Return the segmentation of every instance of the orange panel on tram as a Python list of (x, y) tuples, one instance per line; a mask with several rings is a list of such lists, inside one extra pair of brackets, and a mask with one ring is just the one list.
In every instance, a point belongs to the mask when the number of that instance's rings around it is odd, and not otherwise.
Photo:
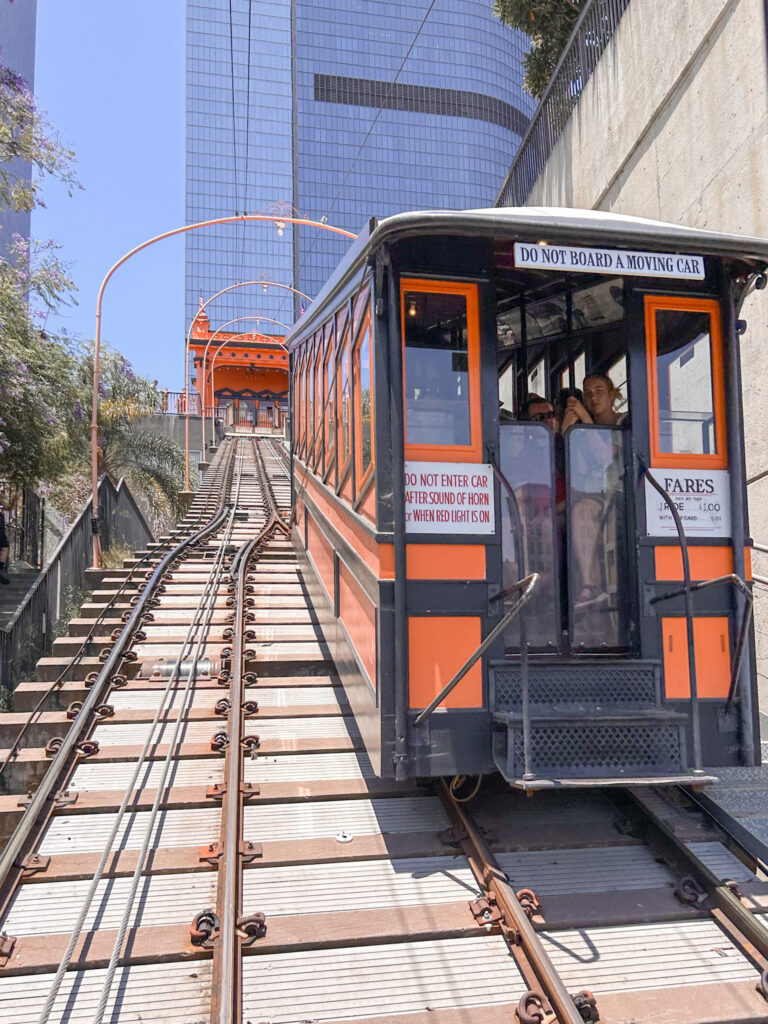
[(406, 552), (407, 577), (412, 580), (484, 580), (486, 572), (486, 550), (484, 545), (420, 544), (407, 544)]
[[(728, 616), (695, 617), (693, 623), (697, 692), (699, 698), (727, 698), (730, 686), (730, 666), (731, 658)], [(667, 699), (686, 699), (690, 697), (687, 630), (685, 616), (662, 618), (664, 681), (664, 691)]]
[[(481, 621), (479, 617), (456, 616), (417, 616), (408, 618), (409, 674), (409, 703), (412, 708), (426, 707), (481, 644)], [(483, 707), (483, 690), (481, 660), (478, 661), (440, 706), (452, 708)]]

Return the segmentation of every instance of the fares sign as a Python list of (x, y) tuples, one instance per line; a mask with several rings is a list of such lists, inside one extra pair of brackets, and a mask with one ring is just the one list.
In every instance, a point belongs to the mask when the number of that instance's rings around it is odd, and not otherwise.
[(495, 534), (495, 520), (493, 470), (490, 465), (475, 463), (458, 463), (405, 461), (405, 529), (407, 533)]
[(595, 248), (561, 245), (514, 243), (514, 266), (538, 269), (637, 276), (699, 280), (705, 277), (704, 257), (696, 255), (674, 254)]
[[(731, 537), (729, 474), (727, 470), (702, 470), (662, 469), (651, 469), (655, 479), (667, 490), (679, 513), (686, 537)], [(645, 485), (647, 532), (649, 536), (661, 537), (668, 536), (677, 537), (674, 519), (664, 499), (646, 479)]]

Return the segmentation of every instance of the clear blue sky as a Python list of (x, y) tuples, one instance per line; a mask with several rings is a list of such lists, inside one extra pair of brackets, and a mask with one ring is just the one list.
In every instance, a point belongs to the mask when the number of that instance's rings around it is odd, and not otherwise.
[[(51, 181), (45, 185), (46, 208), (33, 215), (33, 236), (56, 239), (62, 246), (61, 256), (71, 263), (79, 305), (66, 311), (61, 321), (50, 321), (52, 328), (61, 325), (83, 338), (93, 337), (96, 294), (103, 275), (122, 254), (148, 237), (184, 223), (184, 76), (185, 8), (184, 0), (38, 0), (37, 43), (35, 93), (65, 142), (76, 150), (79, 177), (85, 188), (69, 199), (64, 188)], [(175, 391), (180, 388), (183, 369), (183, 239), (170, 239), (138, 255), (118, 271), (106, 290), (101, 334), (132, 361), (138, 372)]]

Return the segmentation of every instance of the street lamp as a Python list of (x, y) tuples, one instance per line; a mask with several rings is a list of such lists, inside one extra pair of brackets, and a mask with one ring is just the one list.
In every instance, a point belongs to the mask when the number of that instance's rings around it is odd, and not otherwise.
[[(250, 221), (291, 223), (297, 226), (305, 226), (328, 230), (353, 240), (357, 238), (356, 234), (337, 227), (304, 218), (277, 216), (265, 214), (238, 214), (233, 216), (217, 218), (179, 227), (148, 239), (124, 254), (108, 271), (101, 283), (96, 299), (96, 320), (94, 336), (93, 379), (91, 434), (92, 507), (91, 511), (93, 568), (100, 569), (101, 555), (98, 521), (98, 410), (100, 367), (101, 321), (103, 298), (106, 286), (113, 275), (126, 261), (149, 246), (173, 236), (206, 227), (227, 223)], [(185, 394), (188, 401), (188, 380)]]
[[(202, 364), (202, 384), (201, 391), (202, 413), (202, 433), (203, 449), (205, 454), (206, 440), (205, 411), (206, 406), (205, 399), (205, 372), (207, 364), (209, 348), (214, 339), (228, 326), (246, 320), (268, 321), (289, 331), (289, 326), (281, 322), (262, 315), (254, 315), (235, 318), (219, 327), (210, 337), (205, 347)], [(211, 389), (210, 393), (211, 401), (211, 441), (215, 441), (215, 434), (213, 410), (215, 399), (213, 387), (213, 367), (216, 357), (224, 346), (233, 340), (233, 336), (223, 340), (215, 352), (211, 365)], [(243, 337), (242, 333), (234, 337)]]
[(270, 204), (266, 207), (264, 212), (274, 215), (280, 219), (275, 220), (275, 225), (277, 229), (277, 233), (279, 237), (283, 236), (287, 224), (290, 219), (294, 217), (300, 217), (299, 211), (285, 200), (279, 200)]
[[(262, 279), (232, 284), (222, 289), (201, 303), (199, 308), (191, 322), (186, 337), (184, 360), (184, 371), (183, 375), (185, 400), (185, 494), (190, 495), (190, 448), (189, 437), (190, 429), (189, 425), (190, 405), (188, 392), (189, 370), (189, 354), (191, 335), (196, 321), (201, 312), (205, 311), (206, 307), (222, 295), (230, 291), (247, 286), (261, 285), (265, 294), (268, 287), (275, 287), (287, 290), (306, 299), (312, 301), (306, 294), (290, 286), (269, 280), (265, 275)], [(201, 399), (203, 407), (201, 414), (201, 422), (203, 429), (203, 446), (205, 449), (204, 409), (205, 405), (205, 396), (201, 390)], [(206, 346), (205, 355), (207, 359), (208, 346)]]

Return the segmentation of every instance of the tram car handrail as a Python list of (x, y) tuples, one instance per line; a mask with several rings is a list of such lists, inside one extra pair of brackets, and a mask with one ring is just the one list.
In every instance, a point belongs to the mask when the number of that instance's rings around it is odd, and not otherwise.
[[(745, 599), (745, 606), (738, 632), (732, 660), (730, 685), (724, 711), (728, 715), (738, 686), (739, 675), (744, 653), (749, 625), (753, 612), (754, 596), (745, 581), (736, 572), (702, 581), (691, 582), (687, 539), (676, 507), (669, 492), (656, 480), (647, 468), (643, 466), (642, 473), (663, 497), (674, 518), (683, 559), (686, 580), (683, 587), (652, 597), (648, 603), (654, 605), (681, 595), (686, 596), (708, 588), (726, 583), (732, 583)], [(689, 601), (686, 601), (686, 618), (692, 632), (692, 609)], [(694, 663), (692, 679), (696, 676)]]
[(513, 620), (520, 612), (531, 596), (540, 577), (538, 573), (533, 573), (505, 589), (499, 597), (505, 597), (517, 592), (522, 591), (513, 608), (508, 611), (468, 659), (427, 707), (416, 716), (415, 725), (421, 725), (443, 702), (477, 661), (492, 645), (498, 637), (502, 635)]

